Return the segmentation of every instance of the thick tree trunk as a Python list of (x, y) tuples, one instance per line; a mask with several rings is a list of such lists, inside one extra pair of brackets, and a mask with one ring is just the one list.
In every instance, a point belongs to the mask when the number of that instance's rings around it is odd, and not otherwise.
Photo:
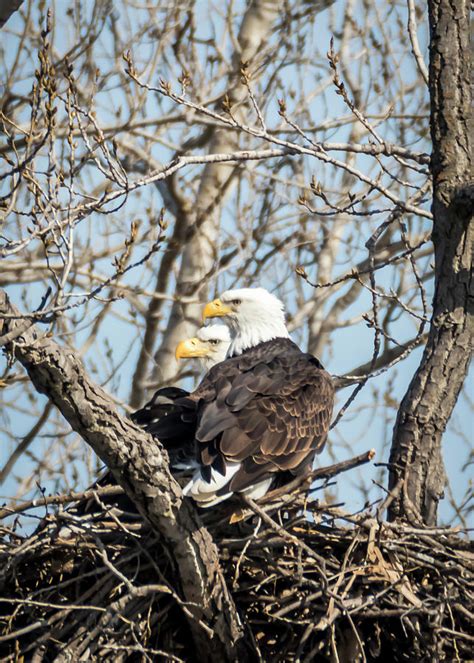
[(170, 473), (160, 445), (150, 436), (127, 419), (119, 415), (107, 394), (88, 378), (81, 363), (73, 352), (59, 346), (51, 339), (36, 333), (34, 327), (26, 321), (8, 317), (18, 315), (18, 311), (10, 303), (6, 294), (0, 290), (0, 346), (6, 346), (24, 366), (37, 390), (46, 394), (59, 409), (73, 429), (80, 434), (112, 471), (115, 477), (170, 551), (170, 559), (174, 559), (183, 597), (194, 615), (190, 623), (200, 661), (216, 660), (235, 661), (242, 634), (241, 624), (221, 573), (217, 549), (210, 535), (200, 522), (197, 512), (188, 501), (183, 501), (181, 489)]
[(432, 525), (436, 522), (438, 502), (444, 493), (445, 474), (441, 450), (441, 439), (466, 376), (470, 356), (473, 328), (472, 248), (473, 238), (472, 212), (473, 208), (472, 163), (469, 126), (470, 120), (470, 101), (469, 3), (465, 0), (429, 0), (430, 37), (430, 73), (433, 197), (433, 239), (435, 254), (435, 289), (431, 324), (428, 341), (419, 367), (401, 404), (394, 430), (390, 461), (389, 487), (396, 496), (389, 511), (389, 517)]
[[(201, 302), (207, 298), (207, 287), (203, 287), (216, 264), (220, 226), (220, 211), (223, 202), (232, 190), (234, 165), (208, 164), (203, 171), (198, 192), (189, 219), (176, 290), (179, 296), (196, 296), (196, 304), (174, 302), (163, 341), (155, 357), (156, 365), (153, 378), (159, 384), (169, 383), (177, 376), (177, 365), (174, 354), (177, 343), (192, 334), (201, 321)], [(234, 116), (243, 121), (247, 115), (240, 106), (248, 94), (245, 86), (241, 84), (240, 62), (248, 62), (253, 85), (257, 77), (256, 61), (265, 47), (273, 29), (281, 4), (280, 0), (253, 0), (243, 18), (238, 38), (240, 52), (234, 53), (232, 74), (227, 83), (227, 92)], [(213, 129), (208, 153), (232, 153), (238, 149), (238, 134), (227, 129)]]

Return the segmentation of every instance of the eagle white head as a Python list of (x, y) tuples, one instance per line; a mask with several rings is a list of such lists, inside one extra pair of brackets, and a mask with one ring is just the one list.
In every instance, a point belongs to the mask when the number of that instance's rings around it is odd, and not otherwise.
[(223, 317), (230, 330), (232, 339), (228, 352), (228, 356), (240, 355), (244, 351), (261, 343), (277, 338), (289, 338), (289, 334), (286, 326), (285, 319), (284, 305), (279, 299), (263, 288), (245, 288), (225, 291), (220, 298), (207, 304), (203, 312), (203, 319), (217, 317)]
[(175, 354), (176, 359), (187, 358), (199, 358), (205, 370), (208, 371), (211, 367), (225, 359), (231, 340), (229, 328), (225, 325), (219, 324), (215, 324), (207, 327), (203, 327), (198, 330), (195, 337), (181, 341), (176, 348)]

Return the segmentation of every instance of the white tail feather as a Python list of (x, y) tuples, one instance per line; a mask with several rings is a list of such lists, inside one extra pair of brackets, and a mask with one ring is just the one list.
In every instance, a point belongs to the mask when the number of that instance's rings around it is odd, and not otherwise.
[(268, 491), (272, 483), (273, 479), (272, 477), (265, 479), (241, 492), (248, 497), (254, 500), (264, 496)]
[[(226, 466), (226, 473), (223, 475), (211, 468), (211, 479), (208, 483), (202, 476), (201, 471), (196, 472), (191, 480), (182, 491), (184, 495), (192, 497), (202, 509), (213, 506), (227, 499), (232, 495), (232, 490), (222, 495), (217, 496), (216, 493), (223, 488), (229, 483), (240, 467), (240, 463), (228, 463)], [(257, 499), (266, 494), (272, 482), (272, 478), (267, 478), (241, 492), (253, 499)]]
[(183, 495), (188, 495), (199, 501), (202, 499), (206, 500), (230, 482), (230, 481), (241, 465), (240, 463), (227, 463), (225, 467), (225, 474), (223, 475), (211, 467), (211, 479), (209, 482), (204, 479), (200, 470), (196, 470), (193, 477), (183, 490)]

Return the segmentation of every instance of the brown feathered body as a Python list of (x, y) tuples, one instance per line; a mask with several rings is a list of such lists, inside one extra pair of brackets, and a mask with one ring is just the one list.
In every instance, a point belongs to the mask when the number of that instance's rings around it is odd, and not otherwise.
[(214, 366), (206, 375), (196, 390), (187, 397), (177, 399), (176, 405), (196, 415), (195, 445), (197, 457), (201, 465), (201, 476), (204, 481), (212, 482), (216, 474), (229, 478), (228, 482), (216, 482), (216, 496), (243, 491), (266, 479), (287, 473), (291, 476), (299, 475), (311, 467), (315, 454), (322, 450), (327, 436), (334, 403), (334, 389), (331, 378), (316, 358), (302, 351), (289, 338), (277, 338), (259, 344), (234, 357)]
[(191, 496), (202, 506), (213, 506), (233, 493), (245, 491), (252, 496), (264, 494), (271, 485), (280, 485), (311, 469), (315, 455), (323, 449), (331, 421), (334, 399), (334, 388), (331, 378), (316, 357), (302, 351), (289, 338), (277, 338), (259, 344), (212, 367), (193, 393), (172, 387), (158, 390), (146, 406), (132, 415), (133, 421), (159, 439), (168, 453), (172, 470), (198, 469), (184, 492)]
[(195, 468), (197, 464), (194, 439), (196, 427), (196, 412), (194, 404), (192, 408), (178, 404), (189, 396), (189, 392), (183, 389), (172, 387), (164, 387), (155, 392), (151, 400), (142, 408), (131, 415), (131, 420), (149, 433), (159, 439), (168, 454), (171, 469), (186, 469)]

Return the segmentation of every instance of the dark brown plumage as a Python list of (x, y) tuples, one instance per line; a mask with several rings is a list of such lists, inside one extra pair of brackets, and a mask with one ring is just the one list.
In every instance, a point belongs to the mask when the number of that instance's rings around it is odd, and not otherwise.
[[(164, 387), (155, 392), (151, 400), (142, 408), (131, 415), (132, 421), (160, 440), (168, 454), (171, 468), (182, 469), (196, 466), (196, 456), (194, 438), (196, 427), (196, 409), (194, 403), (190, 409), (186, 397), (190, 394), (185, 390), (174, 387)], [(184, 402), (183, 406), (179, 405), (180, 400)]]
[(334, 401), (334, 389), (331, 378), (316, 358), (302, 351), (288, 338), (277, 338), (256, 345), (237, 357), (230, 358), (212, 368), (195, 391), (185, 398), (175, 401), (190, 412), (197, 412), (197, 423), (195, 435), (198, 459), (202, 465), (202, 478), (209, 482), (211, 477), (211, 468), (223, 475), (229, 462), (241, 464), (228, 483), (215, 492), (217, 496), (244, 490), (267, 478), (287, 473), (298, 475), (310, 468), (315, 454), (322, 450), (328, 432)]

